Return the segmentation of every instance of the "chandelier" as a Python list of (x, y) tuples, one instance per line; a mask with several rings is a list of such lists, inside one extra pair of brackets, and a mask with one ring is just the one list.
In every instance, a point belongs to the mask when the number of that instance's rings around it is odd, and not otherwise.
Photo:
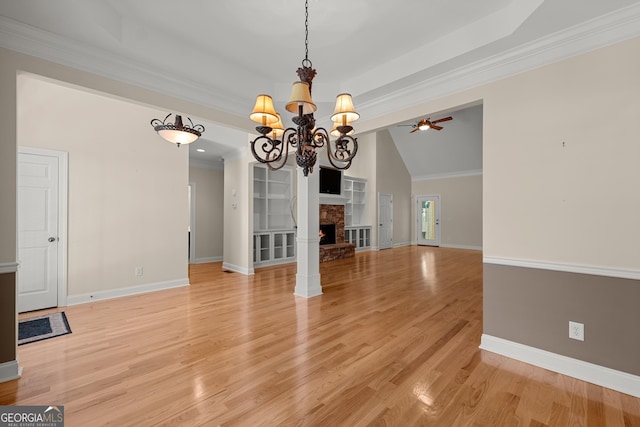
[(303, 169), (304, 176), (313, 171), (317, 156), (316, 149), (326, 146), (329, 161), (335, 169), (348, 169), (357, 152), (357, 139), (352, 137), (353, 129), (351, 123), (358, 119), (359, 115), (355, 110), (351, 94), (343, 93), (338, 95), (331, 119), (334, 123), (330, 135), (338, 137), (332, 142), (326, 129), (321, 127), (316, 128), (314, 114), (317, 108), (311, 96), (312, 81), (316, 74), (308, 57), (308, 0), (305, 0), (305, 57), (302, 63), (302, 67), (297, 69), (297, 74), (300, 80), (293, 83), (290, 99), (285, 106), (286, 110), (297, 115), (291, 119), (296, 126), (285, 129), (279, 115), (275, 110), (271, 96), (264, 94), (258, 94), (250, 119), (260, 124), (255, 130), (261, 135), (250, 142), (252, 153), (256, 160), (275, 170), (282, 168), (287, 163), (289, 147), (295, 149), (297, 165)]
[(155, 119), (151, 120), (151, 124), (156, 132), (164, 139), (169, 142), (176, 144), (178, 148), (182, 144), (189, 144), (197, 140), (205, 129), (202, 124), (194, 125), (190, 118), (187, 119), (191, 125), (184, 124), (181, 115), (175, 115), (175, 123), (166, 120), (171, 116), (170, 112), (162, 121)]

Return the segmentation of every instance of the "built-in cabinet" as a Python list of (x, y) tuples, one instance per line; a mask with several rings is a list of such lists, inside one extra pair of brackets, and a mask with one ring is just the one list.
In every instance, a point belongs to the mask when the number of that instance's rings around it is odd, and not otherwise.
[(262, 232), (254, 233), (253, 256), (253, 260), (254, 264), (273, 264), (283, 262), (287, 262), (295, 260), (295, 249), (296, 235), (294, 230), (282, 231)]
[(345, 202), (345, 226), (364, 225), (365, 223), (366, 191), (366, 180), (352, 177), (344, 176), (343, 181), (343, 196), (349, 199)]
[(254, 229), (253, 250), (253, 258), (254, 264), (273, 264), (295, 260), (295, 232), (291, 210), (291, 197), (293, 177), (293, 170), (286, 166), (279, 170), (271, 170), (266, 165), (258, 164), (254, 166), (253, 193), (253, 225)]
[(350, 226), (345, 228), (345, 243), (352, 243), (356, 245), (356, 250), (366, 249), (370, 248), (371, 244), (371, 226)]

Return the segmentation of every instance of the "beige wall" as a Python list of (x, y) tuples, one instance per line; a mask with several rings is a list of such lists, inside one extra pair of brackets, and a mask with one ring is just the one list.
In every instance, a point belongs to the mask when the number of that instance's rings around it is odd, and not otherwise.
[(189, 170), (189, 182), (195, 184), (195, 233), (192, 232), (192, 237), (195, 241), (195, 262), (209, 262), (223, 259), (224, 202), (224, 171), (220, 169), (207, 169), (191, 166)]
[[(188, 168), (188, 151), (161, 140), (149, 124), (150, 119), (159, 116), (157, 110), (49, 82), (21, 74), (18, 79), (18, 145), (69, 152), (68, 217), (68, 281), (67, 294), (71, 297), (91, 294), (123, 288), (174, 281), (188, 283), (187, 252), (188, 205), (187, 200)], [(135, 276), (135, 266), (143, 266), (143, 276)]]
[[(377, 192), (391, 194), (393, 195), (393, 242), (394, 246), (411, 244), (411, 178), (399, 153), (388, 131), (383, 131), (377, 132), (376, 173)], [(377, 207), (377, 195), (373, 202)]]
[(486, 88), (484, 151), (484, 251), (487, 256), (620, 268), (640, 269), (638, 213), (640, 209), (640, 196), (635, 187), (640, 181), (638, 130), (640, 110), (640, 39), (638, 38), (496, 82)]
[[(412, 194), (416, 197), (427, 195), (440, 195), (441, 209), (440, 215), (441, 237), (441, 246), (475, 249), (482, 249), (482, 175), (467, 176), (432, 179), (412, 182)], [(414, 242), (417, 238), (416, 222), (412, 220), (412, 239)], [(416, 218), (414, 213), (411, 218)]]

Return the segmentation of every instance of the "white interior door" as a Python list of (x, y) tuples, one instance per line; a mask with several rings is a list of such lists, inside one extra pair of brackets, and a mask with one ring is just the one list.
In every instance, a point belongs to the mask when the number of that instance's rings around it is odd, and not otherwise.
[(59, 223), (60, 160), (58, 156), (28, 153), (21, 149), (18, 154), (17, 198), (18, 210), (18, 257), (19, 267), (17, 276), (18, 286), (18, 311), (23, 312), (58, 306), (59, 254), (59, 240), (60, 236)]
[(421, 245), (440, 246), (440, 198), (437, 194), (432, 196), (419, 196), (417, 199), (417, 218), (418, 222), (417, 226), (418, 234), (418, 244)]
[(378, 241), (378, 245), (379, 249), (385, 249), (393, 247), (393, 196), (390, 194), (378, 193), (378, 216), (379, 220)]

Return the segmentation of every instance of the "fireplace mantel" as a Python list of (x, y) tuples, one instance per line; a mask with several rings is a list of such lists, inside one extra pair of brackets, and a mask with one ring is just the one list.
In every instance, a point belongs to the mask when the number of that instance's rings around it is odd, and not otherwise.
[(323, 194), (319, 194), (319, 203), (321, 204), (332, 205), (346, 205), (349, 201), (349, 197), (340, 195)]

